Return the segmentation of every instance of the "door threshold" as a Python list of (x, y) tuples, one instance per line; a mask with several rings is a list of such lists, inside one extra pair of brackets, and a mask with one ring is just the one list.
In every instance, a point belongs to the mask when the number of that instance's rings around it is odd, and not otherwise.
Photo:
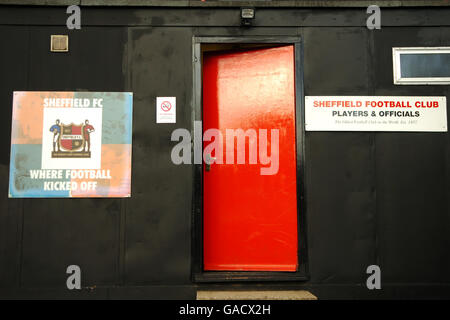
[(232, 272), (223, 271), (207, 272), (203, 272), (194, 274), (194, 281), (200, 283), (225, 282), (244, 282), (267, 281), (308, 281), (309, 279), (304, 268), (302, 268), (296, 272), (249, 272), (251, 271), (239, 272), (236, 271)]
[(250, 291), (234, 290), (217, 291), (203, 290), (198, 290), (197, 293), (197, 300), (317, 300), (317, 297), (310, 292), (306, 290), (254, 290)]

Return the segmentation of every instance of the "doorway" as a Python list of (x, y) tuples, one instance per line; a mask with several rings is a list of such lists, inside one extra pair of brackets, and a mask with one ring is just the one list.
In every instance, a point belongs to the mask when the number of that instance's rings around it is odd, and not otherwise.
[(202, 153), (206, 163), (194, 166), (193, 250), (194, 254), (193, 276), (196, 281), (303, 279), (307, 278), (305, 219), (302, 203), (303, 189), (303, 88), (301, 63), (301, 48), (299, 39), (265, 39), (257, 38), (194, 38), (194, 121), (202, 121), (203, 146)]

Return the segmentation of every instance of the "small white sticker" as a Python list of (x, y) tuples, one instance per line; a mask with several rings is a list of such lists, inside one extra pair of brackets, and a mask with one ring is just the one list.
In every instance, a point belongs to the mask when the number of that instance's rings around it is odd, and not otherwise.
[(157, 97), (156, 104), (156, 117), (157, 123), (176, 123), (176, 97)]

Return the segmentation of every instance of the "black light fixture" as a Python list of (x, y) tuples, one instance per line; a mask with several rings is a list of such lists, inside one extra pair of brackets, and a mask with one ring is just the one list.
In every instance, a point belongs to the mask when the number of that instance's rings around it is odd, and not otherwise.
[(255, 17), (255, 9), (251, 7), (245, 7), (241, 8), (241, 25), (246, 26), (250, 26), (252, 25), (252, 21)]

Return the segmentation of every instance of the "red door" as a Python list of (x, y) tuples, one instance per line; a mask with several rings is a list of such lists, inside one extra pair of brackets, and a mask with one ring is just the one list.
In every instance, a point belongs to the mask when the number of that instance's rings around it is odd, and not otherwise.
[[(213, 163), (209, 166), (203, 164), (204, 258), (204, 270), (278, 271), (296, 271), (298, 265), (296, 167), (294, 56), (293, 45), (272, 48), (222, 53), (205, 53), (203, 63), (203, 133), (212, 128), (217, 128), (223, 137), (223, 163)], [(256, 132), (256, 136), (251, 134), (245, 140), (245, 163), (238, 163), (238, 139), (233, 137), (234, 141), (230, 138), (229, 129), (241, 129), (245, 132)], [(213, 150), (207, 146), (219, 138), (215, 136), (209, 141), (204, 141), (205, 155), (220, 159), (219, 149)], [(267, 155), (272, 155), (270, 166), (262, 153), (265, 146)], [(261, 168), (272, 168), (270, 174), (261, 174)], [(275, 132), (270, 130), (278, 130), (278, 140), (279, 148), (276, 148)], [(267, 139), (260, 135), (267, 129)], [(256, 165), (254, 154), (257, 150)], [(275, 163), (278, 157), (278, 169)]]

